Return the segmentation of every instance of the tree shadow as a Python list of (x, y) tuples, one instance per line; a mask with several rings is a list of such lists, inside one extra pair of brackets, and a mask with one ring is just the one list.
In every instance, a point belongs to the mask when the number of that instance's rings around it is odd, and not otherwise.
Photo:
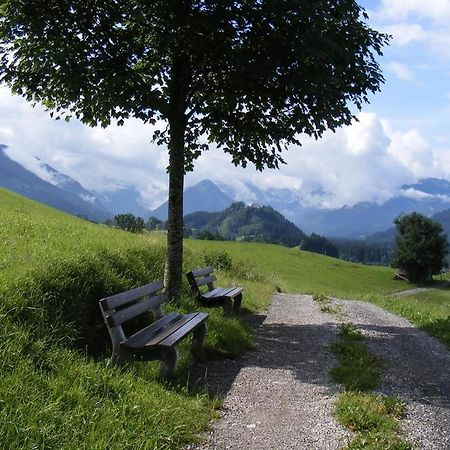
[[(450, 352), (446, 346), (421, 329), (413, 327), (381, 326), (355, 323), (356, 327), (364, 332), (368, 337), (365, 341), (375, 355), (382, 358), (386, 365), (380, 390), (388, 395), (400, 395), (405, 398), (419, 403), (437, 406), (450, 410)], [(443, 320), (441, 326), (449, 326), (450, 320)]]
[[(324, 389), (324, 395), (332, 395), (343, 390), (342, 386), (330, 382), (329, 370), (338, 363), (330, 348), (331, 343), (339, 340), (338, 323), (329, 322), (317, 325), (297, 325), (263, 322), (255, 331), (257, 345), (255, 350), (247, 353), (244, 357), (234, 360), (207, 361), (193, 368), (190, 374), (191, 387), (208, 391), (213, 396), (224, 398), (231, 389), (240, 372), (246, 368), (253, 367), (274, 370), (289, 370), (300, 382), (321, 385)], [(442, 345), (422, 331), (414, 327), (379, 326), (375, 325), (355, 324), (356, 327), (366, 332), (368, 336), (365, 342), (376, 356), (381, 357), (387, 364), (380, 391), (389, 395), (398, 395), (403, 399), (450, 409), (450, 352)], [(253, 319), (258, 323), (264, 316)], [(257, 383), (266, 382), (258, 378)]]

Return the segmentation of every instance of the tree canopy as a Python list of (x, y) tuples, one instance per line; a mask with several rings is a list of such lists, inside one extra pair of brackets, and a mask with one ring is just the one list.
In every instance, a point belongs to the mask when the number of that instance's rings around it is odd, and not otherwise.
[(396, 244), (396, 251), (392, 262), (392, 266), (406, 272), (407, 276), (410, 281), (425, 281), (431, 278), (431, 276), (440, 272), (444, 266), (448, 248), (447, 237), (443, 232), (442, 226), (438, 223), (418, 213), (412, 213), (412, 214), (400, 216), (395, 221), (397, 229)]
[(310, 237), (306, 236), (303, 240), (300, 245), (300, 249), (306, 251), (322, 254), (332, 257), (339, 258), (339, 251), (337, 247), (327, 239), (325, 237), (312, 233)]
[(176, 296), (181, 287), (183, 223), (182, 199), (184, 171), (193, 169), (194, 160), (212, 143), (229, 154), (233, 163), (245, 167), (250, 161), (259, 170), (277, 167), (282, 161), (281, 151), (289, 144), (300, 144), (300, 134), (319, 137), (327, 130), (351, 123), (355, 111), (368, 101), (368, 94), (378, 91), (383, 78), (376, 59), (389, 37), (370, 28), (364, 9), (354, 0), (79, 0), (0, 0), (0, 80), (31, 102), (42, 102), (54, 116), (69, 119), (72, 115), (91, 126), (108, 126), (113, 120), (122, 125), (125, 119), (134, 117), (152, 124), (166, 124), (154, 133), (156, 143), (169, 146), (169, 206), (166, 280), (170, 294)]

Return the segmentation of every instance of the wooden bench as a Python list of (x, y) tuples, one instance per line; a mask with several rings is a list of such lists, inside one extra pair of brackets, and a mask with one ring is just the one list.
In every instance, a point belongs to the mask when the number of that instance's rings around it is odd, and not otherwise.
[[(166, 294), (160, 292), (164, 287), (161, 281), (156, 282), (105, 298), (101, 299), (99, 303), (112, 343), (112, 363), (119, 366), (129, 361), (140, 360), (160, 360), (160, 376), (167, 379), (173, 375), (178, 358), (177, 344), (190, 333), (193, 332), (191, 351), (197, 357), (206, 333), (206, 320), (209, 314), (201, 312), (196, 312), (185, 314), (174, 312), (164, 315), (162, 305), (167, 299)], [(122, 326), (126, 322), (150, 311), (153, 315), (154, 321), (139, 331), (127, 337)]]
[(408, 274), (404, 271), (396, 271), (394, 275), (394, 279), (400, 279), (409, 282)]
[[(230, 287), (228, 288), (214, 287), (214, 282), (216, 278), (212, 267), (207, 267), (188, 272), (186, 275), (192, 291), (199, 302), (206, 306), (215, 306), (219, 305), (223, 306), (225, 312), (229, 313), (232, 309), (235, 314), (238, 314), (242, 299), (242, 293), (243, 289), (239, 287)], [(202, 293), (201, 289), (203, 286), (207, 286), (207, 291)]]

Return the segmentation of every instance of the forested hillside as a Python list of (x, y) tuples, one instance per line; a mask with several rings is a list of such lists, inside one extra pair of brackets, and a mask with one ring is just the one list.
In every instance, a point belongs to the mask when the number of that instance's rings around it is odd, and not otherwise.
[(209, 233), (212, 237), (230, 240), (237, 240), (272, 243), (279, 244), (290, 247), (297, 246), (307, 236), (298, 227), (283, 217), (279, 212), (268, 206), (247, 206), (242, 202), (238, 202), (233, 204), (228, 208), (221, 212), (213, 213), (199, 212), (187, 215), (184, 219), (185, 227), (190, 229), (190, 233), (195, 237), (202, 237)]

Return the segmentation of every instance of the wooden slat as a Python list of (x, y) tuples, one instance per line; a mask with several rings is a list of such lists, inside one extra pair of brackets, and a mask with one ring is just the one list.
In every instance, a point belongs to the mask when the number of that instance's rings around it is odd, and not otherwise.
[(207, 292), (204, 294), (202, 294), (202, 298), (210, 299), (222, 297), (228, 297), (233, 298), (243, 291), (243, 288), (237, 287), (232, 287), (228, 288), (215, 288), (214, 290)]
[[(207, 318), (208, 314), (198, 312), (196, 313), (191, 313), (182, 315), (176, 320), (164, 327), (164, 329), (160, 330), (156, 333), (148, 333), (147, 336), (142, 335), (139, 338), (132, 341), (129, 340), (122, 345), (136, 351), (137, 351), (160, 346), (165, 347), (169, 347), (175, 344), (196, 327), (200, 323)], [(173, 333), (176, 333), (176, 338), (168, 339)], [(162, 340), (165, 343), (161, 344)]]
[(202, 298), (210, 299), (219, 298), (225, 296), (232, 288), (222, 288), (218, 287), (220, 288), (216, 288), (213, 290), (202, 294)]
[[(163, 340), (181, 328), (183, 328), (191, 319), (195, 315), (199, 313), (188, 313), (190, 314), (185, 314), (181, 316), (180, 320), (173, 324), (162, 332), (157, 334), (152, 338), (147, 340), (144, 345), (147, 347), (158, 346), (162, 340)], [(188, 329), (185, 334), (189, 331)]]
[(164, 348), (171, 347), (176, 344), (180, 341), (188, 334), (196, 328), (203, 322), (207, 319), (208, 315), (207, 313), (199, 312), (193, 314), (191, 318), (183, 327), (179, 328), (172, 333), (164, 339), (160, 341), (158, 345)]
[(205, 268), (197, 269), (190, 272), (195, 277), (203, 276), (211, 274), (214, 270), (212, 267), (207, 267)]
[(213, 275), (210, 276), (198, 279), (195, 280), (196, 283), (198, 287), (200, 287), (204, 285), (212, 283), (215, 281), (216, 281), (216, 277)]
[(140, 348), (144, 346), (147, 341), (157, 334), (173, 326), (173, 324), (182, 319), (183, 315), (173, 312), (156, 321), (141, 330), (137, 332), (121, 343), (121, 346), (132, 349)]
[(147, 299), (128, 307), (122, 309), (117, 312), (112, 314), (107, 317), (108, 323), (111, 327), (119, 325), (138, 316), (151, 309), (167, 301), (167, 295), (164, 293), (159, 295), (151, 297)]
[(243, 291), (243, 288), (237, 287), (235, 287), (227, 293), (226, 296), (233, 298), (235, 297)]
[(153, 294), (158, 291), (164, 288), (163, 281), (156, 281), (156, 282), (132, 289), (128, 291), (104, 298), (100, 300), (100, 304), (103, 310), (105, 311), (121, 306), (139, 298), (149, 295)]

